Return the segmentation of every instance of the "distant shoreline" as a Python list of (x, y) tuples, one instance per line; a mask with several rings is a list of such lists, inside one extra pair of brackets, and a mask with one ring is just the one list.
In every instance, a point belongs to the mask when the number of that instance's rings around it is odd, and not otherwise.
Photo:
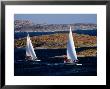
[[(68, 30), (69, 31), (13, 31), (16, 33), (20, 33), (21, 32), (21, 33), (34, 32), (64, 32), (65, 33), (70, 31)], [(77, 30), (71, 30), (74, 31), (72, 32), (81, 30), (84, 31), (90, 31), (88, 30), (93, 31), (94, 30), (95, 31), (98, 29), (79, 29)]]

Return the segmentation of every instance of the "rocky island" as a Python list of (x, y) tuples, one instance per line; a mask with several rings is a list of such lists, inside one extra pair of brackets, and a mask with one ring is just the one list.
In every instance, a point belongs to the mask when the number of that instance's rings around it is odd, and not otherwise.
[[(68, 38), (68, 34), (66, 33), (58, 33), (54, 34), (48, 35), (35, 36), (31, 37), (31, 40), (34, 48), (37, 49), (66, 49), (67, 40)], [(97, 43), (96, 36), (92, 36), (81, 34), (73, 33), (73, 35), (76, 49), (77, 48), (84, 48), (86, 49), (76, 53), (79, 55), (86, 56), (96, 56), (96, 48), (97, 44), (95, 43)], [(19, 48), (27, 46), (26, 45), (26, 37), (19, 39), (15, 39), (15, 48)]]

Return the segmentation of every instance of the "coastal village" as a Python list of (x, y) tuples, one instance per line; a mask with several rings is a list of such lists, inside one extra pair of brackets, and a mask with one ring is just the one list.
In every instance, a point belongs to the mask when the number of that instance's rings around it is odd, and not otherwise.
[(77, 29), (81, 30), (79, 29), (84, 30), (94, 30), (92, 29), (96, 30), (97, 29), (97, 25), (95, 24), (90, 23), (92, 24), (89, 23), (85, 24), (84, 23), (80, 23), (66, 24), (54, 24), (42, 23), (38, 23), (36, 24), (28, 20), (15, 20), (14, 22), (14, 26), (15, 32), (27, 32), (25, 31), (32, 32), (47, 32), (54, 31), (52, 32), (59, 31), (68, 31), (70, 24), (72, 28), (75, 28), (72, 30), (77, 30)]

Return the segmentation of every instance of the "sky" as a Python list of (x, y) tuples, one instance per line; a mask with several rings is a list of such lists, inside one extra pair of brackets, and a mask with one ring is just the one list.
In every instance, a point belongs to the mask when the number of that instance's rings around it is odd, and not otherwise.
[(39, 24), (45, 23), (50, 24), (66, 24), (81, 23), (92, 23), (97, 24), (97, 15), (95, 14), (15, 14), (14, 16), (14, 20), (29, 20), (36, 24), (38, 23)]

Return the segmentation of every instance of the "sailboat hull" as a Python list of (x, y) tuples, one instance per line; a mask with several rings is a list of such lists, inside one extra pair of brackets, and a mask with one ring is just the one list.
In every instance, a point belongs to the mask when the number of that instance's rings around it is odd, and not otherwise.
[(38, 60), (34, 60), (37, 61), (42, 61), (40, 60), (36, 59)]
[(65, 63), (65, 65), (77, 65), (74, 63)]
[(33, 59), (31, 56), (26, 56), (25, 60), (26, 58), (26, 61), (41, 61), (36, 58)]

